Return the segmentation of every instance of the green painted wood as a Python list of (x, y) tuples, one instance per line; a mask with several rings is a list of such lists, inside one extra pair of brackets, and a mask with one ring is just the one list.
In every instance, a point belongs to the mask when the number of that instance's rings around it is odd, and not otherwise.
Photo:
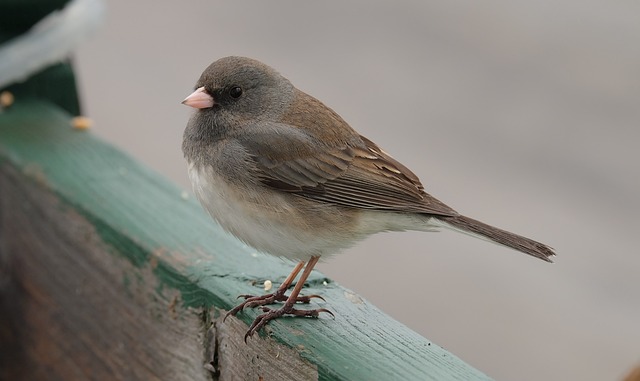
[(73, 68), (70, 62), (62, 62), (50, 66), (38, 72), (31, 75), (27, 80), (9, 85), (4, 89), (0, 89), (10, 91), (18, 99), (35, 96), (40, 99), (53, 103), (74, 116), (80, 115), (81, 109), (79, 102), (76, 82)]
[[(154, 275), (161, 281), (161, 286), (179, 290), (182, 303), (189, 307), (215, 307), (228, 309), (237, 303), (236, 295), (248, 293), (262, 294), (262, 282), (268, 278), (277, 284), (285, 279), (293, 264), (258, 253), (228, 235), (215, 225), (192, 198), (183, 199), (182, 190), (112, 146), (101, 141), (89, 132), (71, 129), (69, 114), (51, 104), (32, 99), (19, 99), (12, 107), (0, 114), (0, 164), (10, 164), (36, 184), (49, 190), (93, 223), (102, 240), (111, 247), (113, 255), (122, 257), (139, 267), (152, 265)], [(394, 320), (361, 297), (315, 271), (310, 278), (304, 292), (323, 295), (328, 301), (321, 306), (331, 309), (336, 315), (335, 320), (325, 317), (318, 319), (284, 318), (270, 323), (267, 330), (277, 340), (298, 351), (303, 358), (317, 365), (321, 380), (489, 380), (486, 376), (443, 349)], [(238, 317), (248, 324), (258, 313), (251, 309)]]

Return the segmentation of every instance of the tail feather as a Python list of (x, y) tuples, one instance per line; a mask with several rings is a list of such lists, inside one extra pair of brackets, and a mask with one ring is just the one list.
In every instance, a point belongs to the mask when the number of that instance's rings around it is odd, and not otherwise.
[(522, 236), (494, 227), (466, 216), (459, 215), (448, 217), (438, 217), (438, 220), (446, 227), (502, 245), (530, 255), (548, 262), (552, 262), (551, 257), (555, 256), (554, 250), (549, 246)]

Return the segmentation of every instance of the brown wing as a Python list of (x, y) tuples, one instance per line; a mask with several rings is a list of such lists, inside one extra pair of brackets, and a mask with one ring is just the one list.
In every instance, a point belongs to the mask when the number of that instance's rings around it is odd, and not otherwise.
[(424, 192), (423, 187), (417, 176), (366, 138), (361, 136), (337, 147), (327, 147), (295, 127), (280, 125), (270, 127), (267, 134), (254, 129), (252, 136), (242, 142), (254, 159), (258, 170), (258, 175), (262, 183), (274, 189), (295, 194), (306, 198), (348, 207), (368, 209), (396, 211), (407, 211), (448, 216), (458, 215), (453, 209)]
[(373, 142), (357, 133), (336, 113), (316, 99), (296, 89), (295, 101), (282, 118), (282, 123), (269, 124), (264, 122), (257, 126), (252, 126), (250, 136), (242, 135), (242, 142), (256, 161), (261, 181), (272, 188), (296, 194), (302, 197), (348, 207), (395, 211), (407, 211), (448, 216), (459, 215), (454, 210), (426, 193), (417, 176), (382, 150)]
[(423, 187), (416, 175), (403, 165), (394, 159), (365, 137), (361, 136), (364, 146), (353, 148), (354, 156), (347, 169), (339, 176), (326, 181), (319, 186), (313, 187), (303, 187), (299, 193), (305, 197), (351, 207), (382, 210), (418, 212), (448, 216), (458, 215), (455, 211), (443, 203), (424, 192)]

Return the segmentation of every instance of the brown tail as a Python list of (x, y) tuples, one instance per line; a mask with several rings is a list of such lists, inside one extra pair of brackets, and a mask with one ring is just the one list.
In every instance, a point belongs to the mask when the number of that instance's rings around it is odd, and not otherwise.
[(456, 230), (486, 239), (496, 243), (530, 255), (548, 262), (552, 262), (551, 257), (555, 256), (555, 252), (551, 247), (527, 238), (486, 224), (465, 216), (460, 215), (448, 217), (438, 217), (440, 220)]

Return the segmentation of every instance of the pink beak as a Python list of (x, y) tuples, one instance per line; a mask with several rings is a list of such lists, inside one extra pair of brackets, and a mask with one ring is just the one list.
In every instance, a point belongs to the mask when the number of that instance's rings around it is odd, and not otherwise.
[(195, 108), (199, 109), (210, 108), (215, 104), (214, 100), (212, 96), (208, 94), (204, 87), (200, 87), (182, 101), (182, 104)]

